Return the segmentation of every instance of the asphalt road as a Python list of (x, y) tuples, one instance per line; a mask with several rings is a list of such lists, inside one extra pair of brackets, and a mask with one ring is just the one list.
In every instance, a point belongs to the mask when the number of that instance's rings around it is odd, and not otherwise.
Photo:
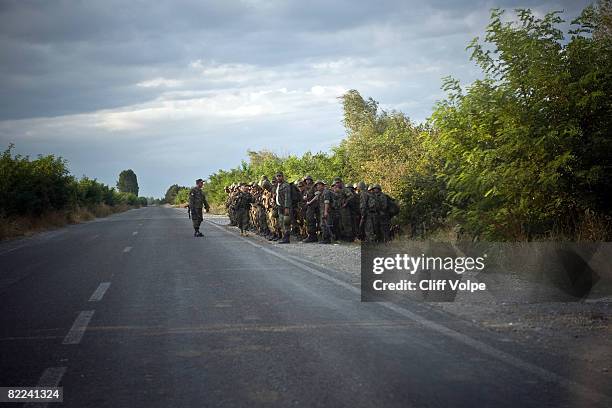
[(596, 374), (559, 356), (550, 356), (471, 326), (422, 305), (360, 303), (359, 291), (337, 274), (287, 255), (277, 246), (239, 237), (236, 232), (207, 221), (202, 225), (205, 238), (194, 238), (185, 211), (154, 206), (0, 245), (0, 341), (1, 359), (0, 386), (29, 386), (58, 384), (64, 388), (64, 407), (230, 407), (234, 406), (425, 407), (554, 407), (611, 406), (610, 387)]

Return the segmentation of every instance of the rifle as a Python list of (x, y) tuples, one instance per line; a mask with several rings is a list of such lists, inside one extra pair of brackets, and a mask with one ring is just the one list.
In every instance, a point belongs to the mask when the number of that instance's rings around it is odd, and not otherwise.
[(186, 206), (187, 210), (189, 219), (191, 219), (191, 217), (190, 206), (188, 205)]
[(327, 236), (333, 241), (335, 241), (336, 238), (333, 232), (333, 224), (330, 224), (327, 219), (324, 219), (324, 223), (323, 227), (325, 230)]

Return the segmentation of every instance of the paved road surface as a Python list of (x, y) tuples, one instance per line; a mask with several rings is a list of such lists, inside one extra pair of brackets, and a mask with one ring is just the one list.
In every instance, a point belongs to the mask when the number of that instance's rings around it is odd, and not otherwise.
[(206, 238), (194, 239), (184, 210), (151, 206), (26, 239), (0, 244), (1, 361), (0, 386), (29, 386), (58, 383), (64, 387), (65, 407), (329, 406), (334, 407), (507, 407), (610, 406), (610, 386), (586, 367), (515, 344), (420, 305), (360, 304), (358, 291), (335, 273), (288, 256), (278, 247), (240, 238), (235, 232), (207, 221), (202, 225)]

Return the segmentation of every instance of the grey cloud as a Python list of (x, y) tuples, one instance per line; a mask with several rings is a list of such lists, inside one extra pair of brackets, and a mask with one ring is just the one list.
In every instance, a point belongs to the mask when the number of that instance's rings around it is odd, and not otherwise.
[[(67, 157), (76, 174), (84, 173), (112, 184), (120, 169), (128, 165), (139, 171), (144, 194), (158, 195), (181, 174), (187, 182), (217, 169), (238, 164), (247, 149), (272, 148), (280, 153), (327, 149), (342, 137), (340, 106), (334, 98), (334, 90), (354, 88), (381, 101), (384, 109), (401, 109), (418, 121), (426, 119), (440, 94), (440, 78), (450, 74), (469, 82), (480, 74), (470, 61), (464, 47), (473, 36), (482, 35), (491, 8), (530, 8), (542, 11), (565, 9), (569, 18), (575, 17), (587, 1), (499, 0), (427, 1), (275, 1), (269, 0), (215, 1), (0, 1), (0, 145), (13, 141), (21, 153), (56, 153)], [(329, 87), (329, 95), (312, 95), (312, 87)], [(228, 114), (234, 103), (243, 116)]]

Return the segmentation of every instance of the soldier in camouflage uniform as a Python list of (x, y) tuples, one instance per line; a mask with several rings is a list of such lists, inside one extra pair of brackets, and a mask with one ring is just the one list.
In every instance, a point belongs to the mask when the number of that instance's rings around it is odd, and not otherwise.
[(290, 234), (292, 210), (292, 201), (291, 186), (284, 179), (284, 175), (281, 171), (276, 174), (276, 179), (277, 183), (275, 193), (275, 200), (278, 211), (278, 218), (279, 226), (282, 231), (282, 239), (277, 242), (283, 244), (290, 243)]
[(247, 191), (251, 194), (252, 198), (251, 204), (249, 208), (249, 230), (256, 232), (258, 229), (258, 221), (256, 215), (257, 210), (256, 206), (255, 189), (256, 183), (250, 183), (247, 188)]
[(319, 206), (320, 222), (319, 220), (321, 238), (319, 243), (324, 244), (330, 244), (335, 238), (333, 235), (333, 221), (335, 217), (335, 211), (333, 207), (334, 195), (326, 186), (325, 182), (321, 180), (316, 180), (315, 185), (317, 188), (317, 197)]
[(228, 214), (230, 221), (230, 225), (233, 226), (237, 226), (237, 220), (235, 212), (235, 200), (238, 190), (238, 188), (236, 184), (232, 184), (230, 187), (230, 193), (228, 197), (227, 206), (228, 210)]
[(202, 179), (196, 179), (196, 186), (191, 189), (189, 195), (189, 210), (191, 214), (192, 222), (194, 230), (194, 237), (202, 237), (203, 235), (200, 231), (200, 226), (203, 219), (203, 215), (202, 211), (204, 207), (208, 213), (209, 209), (209, 205), (206, 200), (205, 196), (202, 189), (204, 183)]
[(265, 209), (263, 204), (264, 196), (264, 190), (259, 184), (255, 184), (252, 188), (252, 193), (254, 201), (252, 205), (254, 209), (254, 223), (257, 234), (264, 236), (268, 234), (267, 222), (265, 214)]
[(240, 183), (239, 191), (237, 193), (233, 205), (241, 235), (248, 236), (247, 232), (249, 224), (249, 212), (253, 199), (252, 195), (248, 191), (248, 186), (244, 183)]
[(359, 227), (360, 215), (360, 211), (359, 206), (360, 198), (358, 190), (358, 185), (357, 183), (348, 186), (348, 187), (352, 194), (351, 198), (348, 200), (347, 207), (349, 208), (350, 214), (351, 219), (353, 227), (353, 233), (355, 238), (362, 239), (360, 233)]
[(261, 193), (257, 202), (258, 208), (258, 217), (260, 228), (260, 235), (267, 238), (270, 233), (268, 220), (267, 216), (266, 205), (266, 194), (265, 196), (266, 191), (262, 187)]
[(358, 199), (357, 210), (359, 214), (357, 232), (358, 230), (358, 236), (361, 241), (365, 241), (365, 229), (364, 231), (365, 223), (365, 216), (363, 215), (362, 208), (365, 208), (367, 197), (368, 192), (368, 188), (367, 184), (363, 181), (362, 181), (357, 184), (356, 190), (358, 194)]
[(390, 228), (389, 205), (388, 200), (391, 200), (386, 194), (382, 193), (381, 188), (379, 184), (372, 184), (369, 189), (362, 210), (362, 217), (365, 213), (365, 240), (368, 242), (386, 242), (390, 240)]
[(334, 206), (337, 212), (337, 225), (336, 229), (338, 238), (342, 239), (344, 241), (351, 242), (355, 239), (354, 226), (354, 222), (349, 205), (350, 205), (354, 197), (354, 193), (349, 188), (345, 187), (341, 178), (334, 178), (333, 190), (335, 195)]
[(306, 229), (306, 238), (302, 242), (306, 243), (317, 242), (317, 221), (319, 214), (319, 206), (317, 196), (315, 196), (316, 186), (314, 185), (312, 177), (308, 175), (304, 179), (305, 185), (303, 193), (304, 209), (304, 221)]
[(305, 208), (303, 198), (305, 188), (305, 184), (303, 180), (299, 180), (296, 184), (298, 192), (296, 195), (296, 199), (294, 203), (294, 215), (292, 218), (292, 226), (294, 234), (300, 239), (304, 239), (306, 235), (305, 230), (304, 214)]
[(275, 196), (277, 182), (275, 178), (273, 182), (268, 182), (268, 188), (269, 188), (266, 192), (266, 210), (267, 214), (268, 226), (270, 233), (268, 240), (273, 241), (277, 241), (280, 237), (280, 229), (278, 221), (278, 213)]

